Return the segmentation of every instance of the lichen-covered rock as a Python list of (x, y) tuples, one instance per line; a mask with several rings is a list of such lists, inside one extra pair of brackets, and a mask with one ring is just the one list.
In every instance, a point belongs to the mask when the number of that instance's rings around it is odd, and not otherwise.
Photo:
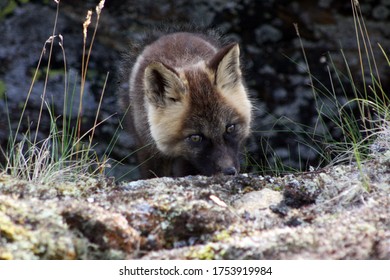
[(0, 198), (0, 259), (75, 259), (79, 257), (78, 255), (87, 244), (86, 240), (69, 231), (68, 227), (59, 213), (56, 202), (52, 201), (43, 201), (33, 198), (26, 200), (18, 199), (14, 197), (1, 195)]
[(164, 178), (116, 184), (111, 180), (95, 179), (77, 183), (41, 185), (16, 180), (6, 175), (0, 175), (0, 259), (207, 259), (390, 259), (390, 169), (382, 163), (387, 160), (386, 153), (358, 166), (339, 165), (311, 172), (280, 177), (266, 177), (244, 174), (234, 177), (217, 176), (213, 177), (192, 176), (183, 178)]

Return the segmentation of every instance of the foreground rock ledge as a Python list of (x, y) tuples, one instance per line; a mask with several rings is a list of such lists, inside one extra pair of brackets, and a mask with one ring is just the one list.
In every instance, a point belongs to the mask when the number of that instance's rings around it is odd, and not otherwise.
[(82, 182), (47, 185), (34, 184), (16, 180), (6, 175), (0, 175), (0, 259), (250, 259), (390, 259), (390, 158), (385, 155), (365, 163), (360, 169), (355, 166), (336, 166), (314, 172), (277, 177), (265, 177), (245, 174), (234, 177), (209, 177), (164, 178), (133, 182), (117, 185), (111, 181), (90, 179)]

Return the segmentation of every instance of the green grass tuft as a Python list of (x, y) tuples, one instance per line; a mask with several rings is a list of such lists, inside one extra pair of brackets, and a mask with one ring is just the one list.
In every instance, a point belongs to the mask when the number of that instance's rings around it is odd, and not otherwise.
[[(352, 72), (345, 53), (341, 50), (341, 56), (344, 62), (344, 70), (338, 69), (330, 53), (327, 56), (328, 69), (330, 88), (314, 76), (310, 69), (310, 64), (306, 55), (304, 46), (299, 33), (299, 27), (295, 25), (297, 35), (300, 40), (305, 67), (289, 58), (288, 59), (303, 69), (308, 75), (317, 113), (317, 120), (314, 126), (310, 127), (294, 123), (301, 128), (294, 132), (286, 125), (286, 131), (277, 131), (281, 133), (285, 132), (294, 134), (300, 147), (304, 146), (316, 154), (319, 159), (319, 164), (316, 168), (342, 163), (356, 164), (361, 172), (365, 187), (369, 191), (369, 184), (362, 170), (362, 163), (372, 157), (372, 146), (383, 133), (389, 122), (389, 110), (390, 100), (382, 85), (381, 78), (378, 68), (376, 58), (358, 1), (351, 0), (354, 22), (354, 26), (361, 74), (357, 75)], [(274, 153), (273, 158), (259, 167), (260, 170), (278, 175), (288, 172), (314, 170), (299, 159), (300, 165), (298, 170), (293, 168)], [(390, 60), (382, 46), (377, 44), (383, 56), (381, 59), (386, 61), (390, 67)], [(294, 121), (285, 118), (276, 119), (274, 124), (284, 125)], [(263, 148), (264, 154), (273, 154), (271, 145), (267, 143)]]
[[(7, 161), (0, 167), (0, 171), (5, 172), (17, 178), (34, 182), (51, 184), (66, 181), (73, 181), (83, 180), (89, 177), (100, 176), (104, 174), (108, 164), (109, 157), (107, 153), (101, 158), (95, 153), (93, 141), (96, 128), (103, 122), (107, 120), (99, 121), (100, 110), (108, 77), (107, 73), (93, 127), (81, 130), (83, 115), (82, 103), (89, 62), (101, 12), (105, 1), (100, 2), (96, 9), (96, 23), (91, 42), (88, 49), (86, 43), (87, 30), (91, 19), (89, 17), (89, 23), (83, 25), (84, 43), (84, 48), (82, 66), (82, 75), (80, 81), (81, 85), (79, 94), (80, 98), (79, 102), (80, 106), (77, 115), (76, 126), (72, 121), (72, 105), (76, 98), (76, 80), (72, 88), (68, 75), (66, 56), (62, 35), (56, 33), (59, 10), (59, 1), (57, 1), (57, 11), (52, 34), (44, 44), (39, 60), (32, 79), (31, 85), (22, 109), (16, 131), (12, 130), (9, 112), (7, 112), (10, 136), (6, 150), (0, 150)], [(46, 100), (46, 92), (51, 73), (50, 69), (53, 52), (53, 47), (56, 42), (61, 47), (63, 59), (65, 88), (64, 93), (64, 102), (61, 115), (57, 115), (54, 109)], [(44, 88), (38, 117), (36, 121), (36, 127), (33, 132), (31, 127), (20, 136), (22, 124), (25, 120), (25, 114), (32, 91), (39, 75), (44, 69)], [(50, 121), (50, 130), (47, 136), (42, 140), (38, 140), (44, 113), (47, 113)], [(41, 62), (48, 48), (49, 48), (47, 65), (42, 67)], [(83, 130), (88, 130), (82, 135)], [(88, 15), (92, 16), (90, 11)]]

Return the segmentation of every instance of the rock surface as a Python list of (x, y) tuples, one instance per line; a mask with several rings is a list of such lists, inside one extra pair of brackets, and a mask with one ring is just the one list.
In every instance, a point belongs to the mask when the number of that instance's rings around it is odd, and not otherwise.
[(85, 182), (42, 185), (16, 180), (4, 174), (0, 176), (0, 259), (390, 259), (390, 152), (366, 162), (359, 169), (356, 165), (346, 166), (336, 166), (311, 172), (279, 177), (266, 177), (243, 174), (236, 177), (208, 177), (164, 178), (116, 184), (106, 179), (91, 179)]

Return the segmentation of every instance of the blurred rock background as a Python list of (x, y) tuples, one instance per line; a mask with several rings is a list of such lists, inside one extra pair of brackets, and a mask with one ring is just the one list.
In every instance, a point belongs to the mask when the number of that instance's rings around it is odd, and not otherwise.
[[(292, 168), (307, 170), (309, 166), (317, 167), (321, 162), (318, 154), (309, 146), (317, 140), (321, 141), (325, 128), (317, 127), (315, 136), (304, 134), (305, 127), (313, 128), (318, 124), (313, 92), (301, 46), (303, 44), (312, 75), (317, 79), (316, 86), (331, 89), (329, 69), (333, 66), (328, 57), (331, 53), (334, 65), (341, 71), (345, 71), (344, 56), (348, 63), (357, 85), (362, 80), (351, 6), (351, 1), (321, 0), (317, 1), (251, 0), (230, 1), (226, 0), (106, 0), (91, 58), (84, 99), (83, 128), (87, 129), (92, 126), (106, 76), (109, 71), (108, 83), (105, 91), (100, 120), (113, 116), (97, 128), (95, 149), (100, 154), (104, 152), (116, 131), (121, 117), (117, 112), (117, 92), (119, 87), (126, 87), (125, 83), (118, 85), (118, 67), (122, 59), (122, 54), (128, 50), (129, 43), (141, 37), (150, 29), (165, 22), (174, 22), (180, 24), (191, 23), (198, 26), (217, 28), (224, 34), (240, 43), (247, 85), (255, 105), (253, 134), (247, 145), (248, 154), (244, 160), (248, 165), (247, 172), (262, 172), (264, 165), (276, 166), (277, 160)], [(20, 118), (20, 113), (45, 41), (51, 36), (56, 12), (56, 3), (52, 0), (0, 0), (0, 144), (5, 149), (9, 135), (8, 118), (14, 131)], [(70, 91), (78, 92), (83, 47), (82, 26), (88, 9), (94, 9), (99, 0), (61, 0), (56, 34), (63, 34)], [(359, 2), (374, 50), (384, 90), (389, 87), (389, 68), (377, 45), (379, 42), (387, 52), (390, 46), (390, 0), (368, 0)], [(56, 41), (52, 58), (51, 71), (46, 98), (57, 113), (61, 115), (64, 95), (64, 57), (61, 49)], [(44, 67), (35, 83), (21, 132), (35, 126), (44, 85)], [(122, 132), (111, 154), (112, 159), (121, 160), (132, 152), (132, 136)], [(118, 177), (135, 167), (135, 157), (128, 157), (121, 166), (109, 174)], [(51, 126), (46, 111), (40, 130), (39, 138), (44, 138)], [(352, 89), (345, 77), (345, 91), (353, 97)], [(339, 131), (330, 122), (330, 130), (337, 138)], [(342, 95), (342, 87), (335, 84), (335, 91)], [(76, 118), (78, 105), (75, 101), (73, 113)], [(300, 39), (294, 27), (295, 22), (299, 27)], [(45, 55), (42, 65), (46, 65), (49, 56)], [(136, 171), (126, 178), (136, 178)]]

